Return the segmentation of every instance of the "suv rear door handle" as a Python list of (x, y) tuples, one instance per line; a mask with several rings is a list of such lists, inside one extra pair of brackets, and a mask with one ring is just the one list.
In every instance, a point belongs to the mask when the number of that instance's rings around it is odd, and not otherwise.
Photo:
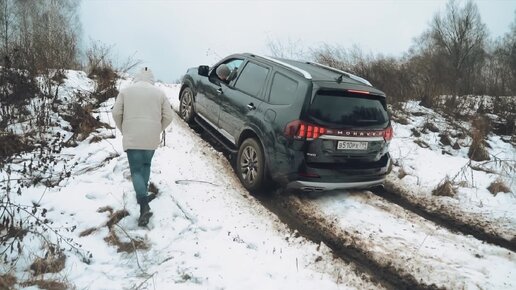
[(253, 110), (256, 109), (256, 108), (253, 103), (249, 103), (247, 106), (247, 107), (249, 110)]

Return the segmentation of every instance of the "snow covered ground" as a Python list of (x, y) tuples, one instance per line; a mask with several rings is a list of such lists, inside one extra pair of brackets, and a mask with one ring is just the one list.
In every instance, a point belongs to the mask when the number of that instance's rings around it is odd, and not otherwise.
[[(82, 247), (79, 253), (67, 252), (66, 269), (54, 274), (43, 274), (44, 278), (65, 281), (79, 289), (371, 289), (382, 289), (372, 278), (338, 258), (323, 244), (314, 244), (289, 228), (242, 187), (225, 157), (214, 149), (176, 116), (166, 134), (166, 144), (156, 151), (150, 180), (158, 187), (159, 195), (150, 205), (154, 214), (147, 230), (137, 226), (138, 209), (131, 183), (127, 159), (122, 149), (120, 133), (113, 129), (101, 129), (75, 147), (63, 149), (54, 168), (72, 170), (71, 178), (66, 179), (53, 189), (41, 185), (23, 189), (23, 195), (12, 195), (18, 202), (28, 205), (35, 203), (48, 210), (46, 216), (64, 237), (70, 237)], [(433, 284), (451, 289), (515, 289), (516, 259), (512, 251), (484, 243), (471, 237), (453, 233), (365, 191), (349, 191), (305, 198), (292, 197), (293, 202), (322, 222), (330, 224), (338, 232), (344, 233), (380, 264), (389, 265), (429, 285)], [(491, 194), (485, 189), (495, 176), (480, 172), (466, 173), (470, 187), (461, 187), (456, 197), (434, 197), (429, 193), (447, 174), (453, 178), (468, 161), (465, 146), (457, 152), (445, 147), (452, 155), (442, 154), (437, 135), (429, 133), (422, 136), (431, 148), (421, 148), (413, 142), (410, 129), (427, 120), (413, 115), (408, 125), (394, 124), (395, 137), (391, 145), (391, 151), (400, 166), (389, 179), (433, 200), (437, 199), (444, 205), (453, 204), (457, 210), (478, 214), (488, 218), (509, 238), (516, 228), (515, 194)], [(36, 256), (43, 256), (46, 251), (37, 237), (28, 234), (23, 240), (24, 251), (13, 270), (5, 263), (0, 271), (14, 273), (20, 283), (34, 278), (30, 266)], [(69, 72), (67, 83), (60, 95), (63, 99), (77, 88), (92, 90), (92, 83), (83, 73)], [(505, 159), (516, 160), (514, 147), (494, 136), (488, 140), (493, 148), (491, 153)], [(95, 114), (102, 121), (114, 126), (109, 112), (114, 100), (110, 98)], [(167, 94), (174, 108), (178, 109), (178, 85), (158, 84)], [(119, 212), (122, 218), (115, 225), (107, 222)], [(127, 248), (112, 245), (114, 234)], [(23, 166), (21, 162), (10, 164), (14, 173)], [(401, 167), (408, 175), (399, 180), (397, 176)], [(508, 181), (514, 193), (514, 176), (513, 172)], [(89, 264), (82, 261), (90, 252), (92, 256)], [(410, 110), (424, 110), (413, 104)], [(6, 180), (6, 173), (2, 170), (0, 179)], [(100, 136), (101, 142), (89, 142)], [(66, 138), (70, 133), (60, 131)], [(65, 230), (75, 226), (74, 232)], [(127, 79), (120, 86), (129, 84)], [(134, 252), (133, 247), (142, 248)]]
[[(397, 164), (388, 180), (393, 186), (408, 189), (399, 192), (425, 206), (448, 212), (471, 223), (478, 222), (488, 227), (496, 234), (508, 240), (516, 239), (516, 147), (509, 142), (503, 141), (501, 136), (490, 134), (487, 141), (491, 148), (487, 148), (492, 160), (479, 162), (470, 161), (467, 154), (472, 139), (468, 137), (460, 138), (456, 126), (451, 125), (443, 116), (430, 109), (422, 107), (413, 102), (409, 102), (404, 108), (408, 125), (393, 122), (395, 137), (390, 146), (391, 155)], [(432, 191), (447, 176), (457, 189), (457, 194), (452, 197), (432, 195)], [(513, 191), (509, 193), (500, 192), (495, 195), (488, 191), (489, 185), (499, 177)], [(452, 145), (456, 142), (460, 145), (460, 149), (453, 149), (451, 145), (443, 145), (440, 136), (444, 132), (451, 136)], [(434, 123), (440, 132), (433, 132), (422, 128), (426, 122)], [(471, 162), (473, 166), (485, 168), (499, 174), (475, 170), (468, 166)], [(415, 143), (415, 139), (423, 141), (430, 148), (423, 148)], [(471, 126), (464, 121), (461, 126), (469, 130)], [(421, 137), (414, 137), (413, 129), (421, 133)], [(400, 179), (400, 170), (404, 171)]]
[(406, 274), (412, 276), (421, 283), (451, 289), (514, 289), (516, 285), (516, 256), (509, 250), (488, 244), (469, 236), (453, 233), (449, 230), (436, 225), (413, 213), (391, 203), (369, 192), (358, 191), (336, 192), (319, 196), (314, 199), (302, 199), (296, 202), (313, 216), (334, 227), (336, 232), (342, 231), (344, 235), (350, 237), (350, 242), (367, 250), (369, 256), (383, 266), (395, 268), (400, 275)]

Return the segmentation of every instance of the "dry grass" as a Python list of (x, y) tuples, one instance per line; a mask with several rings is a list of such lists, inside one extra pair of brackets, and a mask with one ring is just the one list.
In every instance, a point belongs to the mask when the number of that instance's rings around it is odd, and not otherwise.
[(0, 289), (14, 289), (14, 285), (18, 282), (17, 281), (16, 277), (10, 274), (3, 274), (5, 275), (0, 275)]
[(499, 178), (500, 179), (498, 179), (491, 183), (487, 189), (495, 196), (500, 192), (507, 193), (511, 192), (511, 190), (504, 182), (504, 181)]
[(454, 197), (456, 194), (456, 189), (451, 182), (447, 176), (446, 178), (442, 180), (440, 184), (431, 192), (435, 196), (441, 196)]
[(124, 242), (120, 240), (120, 239), (113, 228), (109, 230), (109, 234), (104, 240), (109, 244), (117, 247), (117, 252), (121, 252), (132, 253), (136, 251), (137, 250), (145, 250), (149, 248), (149, 247), (145, 242), (144, 240), (131, 238), (131, 241), (128, 242)]
[(102, 207), (98, 209), (97, 210), (98, 213), (109, 212), (111, 216), (113, 214), (114, 210), (112, 207), (108, 206), (103, 206), (105, 207)]
[(474, 135), (473, 138), (473, 142), (468, 151), (468, 156), (471, 160), (476, 161), (483, 161), (490, 160), (489, 152), (487, 150), (484, 144), (484, 142), (483, 138), (479, 138), (479, 137)]
[(38, 258), (31, 264), (30, 269), (33, 270), (35, 275), (38, 275), (46, 273), (55, 273), (59, 272), (65, 268), (66, 258), (63, 252), (59, 252), (55, 254), (49, 254), (47, 253), (46, 257), (42, 258)]
[(472, 122), (472, 127), (473, 131), (471, 136), (472, 138), (472, 143), (468, 151), (468, 157), (472, 160), (477, 161), (481, 161), (490, 160), (489, 152), (487, 151), (485, 139), (489, 131), (489, 124), (487, 118), (481, 117), (474, 118)]
[(63, 290), (72, 289), (73, 287), (67, 283), (59, 281), (51, 280), (37, 279), (39, 280), (33, 280), (21, 283), (21, 286), (24, 287), (36, 286), (40, 289), (51, 290)]
[(80, 141), (84, 140), (93, 132), (98, 128), (105, 127), (108, 126), (101, 122), (96, 118), (92, 116), (93, 107), (88, 105), (83, 107), (79, 104), (73, 104), (70, 109), (70, 113), (62, 116), (64, 120), (68, 121), (72, 127), (72, 131), (77, 140)]
[(129, 212), (127, 210), (123, 209), (115, 212), (110, 215), (110, 219), (106, 222), (106, 226), (110, 229), (121, 220), (126, 217), (129, 216)]

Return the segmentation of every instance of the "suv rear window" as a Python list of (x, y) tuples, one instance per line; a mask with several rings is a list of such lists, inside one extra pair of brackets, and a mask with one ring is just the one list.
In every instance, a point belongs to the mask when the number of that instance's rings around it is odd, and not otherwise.
[(357, 127), (375, 129), (382, 129), (388, 126), (389, 118), (386, 110), (385, 101), (383, 98), (353, 94), (345, 92), (318, 92), (315, 97), (308, 111), (308, 117), (313, 121), (321, 125), (344, 127), (350, 128)]

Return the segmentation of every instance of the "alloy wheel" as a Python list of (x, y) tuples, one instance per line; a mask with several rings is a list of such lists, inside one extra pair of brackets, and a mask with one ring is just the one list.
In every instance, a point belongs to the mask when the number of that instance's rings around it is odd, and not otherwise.
[(188, 122), (191, 118), (193, 109), (192, 104), (192, 94), (190, 90), (186, 89), (184, 90), (181, 100), (180, 109), (181, 118)]
[(251, 145), (244, 148), (240, 164), (241, 170), (242, 179), (246, 181), (247, 184), (252, 185), (256, 180), (258, 175), (259, 165), (259, 161), (257, 153), (255, 149)]

